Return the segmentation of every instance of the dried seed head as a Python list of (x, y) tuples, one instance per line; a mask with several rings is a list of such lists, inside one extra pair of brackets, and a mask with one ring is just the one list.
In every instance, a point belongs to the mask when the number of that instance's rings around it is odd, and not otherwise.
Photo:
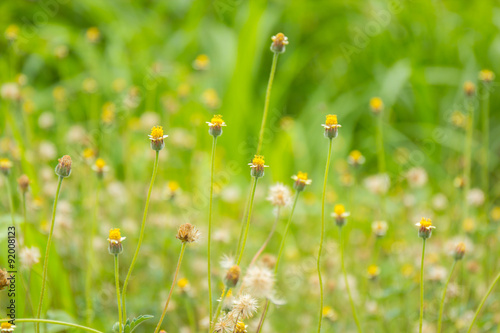
[(71, 174), (71, 170), (72, 162), (71, 158), (69, 155), (65, 155), (57, 161), (59, 161), (59, 162), (55, 169), (55, 173), (60, 177), (67, 177)]
[(273, 41), (271, 45), (271, 51), (278, 54), (283, 53), (286, 51), (286, 45), (289, 45), (288, 38), (282, 33), (275, 34), (277, 35), (271, 37), (272, 41)]
[(20, 189), (22, 193), (26, 193), (28, 191), (29, 187), (30, 181), (27, 175), (24, 174), (20, 176), (17, 181)]
[(4, 269), (0, 269), (0, 291), (4, 289), (9, 286), (10, 282), (8, 279), (9, 275), (7, 271)]
[(388, 229), (388, 225), (386, 221), (374, 221), (372, 224), (372, 231), (374, 234), (374, 235), (378, 237), (382, 237), (386, 235)]
[(244, 278), (244, 282), (242, 284), (247, 288), (249, 293), (254, 296), (258, 298), (269, 298), (273, 293), (274, 283), (275, 281), (273, 272), (268, 267), (251, 266), (248, 270)]
[(200, 233), (198, 229), (194, 226), (189, 223), (185, 223), (179, 227), (176, 237), (176, 238), (180, 240), (184, 243), (190, 243), (195, 242), (199, 239), (200, 235)]
[(280, 183), (276, 183), (275, 185), (270, 187), (269, 191), (269, 195), (267, 198), (268, 202), (269, 200), (273, 206), (282, 207), (286, 206), (290, 201), (291, 197), (290, 189), (286, 186)]
[(241, 274), (241, 270), (239, 266), (237, 265), (233, 265), (233, 266), (229, 268), (226, 274), (225, 279), (225, 283), (228, 288), (231, 288), (235, 287), (238, 283)]
[(231, 311), (233, 316), (238, 317), (244, 319), (250, 318), (254, 315), (258, 308), (257, 304), (257, 300), (251, 296), (247, 294), (242, 294), (238, 299), (234, 301), (234, 306), (232, 311)]

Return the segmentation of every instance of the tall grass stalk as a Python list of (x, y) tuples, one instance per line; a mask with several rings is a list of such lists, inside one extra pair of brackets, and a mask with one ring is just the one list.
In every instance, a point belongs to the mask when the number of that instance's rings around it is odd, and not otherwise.
[(477, 318), (486, 300), (491, 293), (493, 289), (496, 284), (500, 279), (500, 272), (491, 284), (487, 292), (483, 298), (480, 304), (477, 309), (469, 328), (467, 332), (468, 333), (470, 333), (473, 327), (473, 325)]
[[(484, 90), (483, 94), (482, 109), (482, 136), (483, 134), (482, 143), (482, 181), (483, 189), (485, 197), (485, 205), (487, 212), (489, 208), (489, 204), (488, 200), (489, 196), (489, 170), (488, 166), (489, 162), (488, 156), (489, 148), (489, 119), (490, 99), (490, 95), (489, 86), (483, 85)], [(487, 218), (488, 221), (491, 220)]]
[(420, 307), (419, 328), (419, 333), (422, 333), (423, 316), (424, 308), (424, 260), (425, 252), (426, 240), (427, 239), (423, 238), (422, 255), (421, 261), (420, 280)]
[(216, 145), (217, 141), (217, 137), (214, 135), (213, 139), (211, 159), (210, 190), (209, 209), (208, 232), (207, 257), (207, 268), (208, 282), (209, 304), (209, 317), (213, 316), (212, 315), (212, 295), (211, 272), (211, 242), (212, 220), (212, 214), (213, 196), (214, 180), (215, 158)]
[(122, 293), (123, 317), (127, 321), (126, 302), (126, 295), (128, 283), (134, 267), (141, 247), (144, 235), (145, 228), (145, 224), (147, 216), (150, 199), (153, 185), (155, 180), (158, 169), (159, 150), (156, 153), (152, 175), (148, 192), (142, 221), (141, 226), (138, 244), (135, 252), (123, 286)]
[(119, 332), (121, 333), (123, 330), (123, 324), (122, 311), (121, 307), (122, 307), (120, 294), (119, 277), (119, 259), (118, 254), (114, 254), (114, 265), (115, 269), (114, 271), (115, 275), (115, 279), (117, 298), (117, 302), (119, 318)]
[(467, 198), (469, 192), (471, 187), (471, 164), (473, 131), (474, 119), (474, 108), (472, 100), (468, 100), (467, 105), (466, 135), (465, 147), (464, 154), (464, 172), (463, 176), (464, 184), (464, 206), (463, 217), (464, 221), (468, 216), (469, 212), (469, 204)]
[(166, 314), (171, 297), (175, 286), (182, 261), (186, 246), (187, 242), (183, 242), (182, 244), (180, 253), (176, 269), (174, 275), (172, 283), (166, 303), (163, 311), (154, 333), (158, 333), (160, 329), (161, 325)]
[(441, 333), (442, 323), (442, 319), (444, 307), (444, 304), (446, 296), (447, 289), (453, 273), (457, 263), (457, 260), (455, 259), (448, 277), (446, 282), (444, 288), (441, 300), (439, 313), (438, 322), (438, 326), (437, 333)]
[[(64, 177), (59, 176), (57, 188), (55, 196), (53, 209), (50, 229), (46, 248), (43, 268), (42, 279), (42, 283), (39, 303), (37, 313), (37, 319), (40, 319), (42, 310), (44, 296), (47, 277), (49, 259), (51, 243), (54, 229), (55, 218), (59, 195), (62, 183)], [(40, 321), (37, 321), (35, 331), (38, 333), (40, 332)]]
[(94, 259), (93, 246), (93, 240), (96, 230), (95, 231), (98, 217), (99, 203), (100, 192), (102, 184), (102, 180), (98, 178), (98, 182), (95, 197), (94, 215), (89, 230), (88, 234), (87, 251), (87, 269), (85, 279), (85, 287), (86, 309), (86, 324), (90, 326), (93, 316), (93, 307), (91, 295), (92, 283), (92, 274), (95, 270), (92, 270), (92, 263)]
[(357, 316), (355, 307), (354, 303), (350, 289), (347, 276), (347, 272), (346, 272), (344, 259), (345, 245), (346, 241), (345, 240), (345, 232), (343, 232), (343, 227), (339, 227), (340, 236), (341, 240), (341, 266), (344, 278), (345, 284), (349, 299), (353, 315), (354, 320), (356, 324), (359, 333), (363, 332), (362, 331), (362, 330), (359, 320)]
[(258, 180), (258, 177), (253, 177), (253, 182), (251, 194), (250, 199), (246, 224), (244, 235), (242, 241), (241, 248), (239, 252), (239, 256), (237, 261), (237, 265), (239, 266), (241, 262), (246, 244), (246, 240), (247, 240), (250, 223), (252, 212), (254, 198), (257, 184)]
[(321, 254), (323, 246), (324, 235), (325, 229), (325, 207), (326, 191), (328, 176), (329, 168), (330, 164), (333, 139), (330, 139), (329, 142), (328, 154), (326, 163), (324, 179), (322, 195), (321, 222), (321, 229), (320, 242), (317, 259), (317, 268), (320, 290), (320, 304), (319, 313), (318, 328), (317, 332), (320, 333), (322, 324), (323, 312), (324, 297), (323, 292), (323, 285), (321, 273)]
[(379, 173), (384, 173), (386, 169), (385, 160), (385, 153), (383, 135), (383, 115), (379, 114), (377, 117), (376, 143), (377, 145), (377, 156)]
[(264, 242), (261, 247), (256, 253), (252, 259), (249, 265), (249, 267), (253, 266), (257, 260), (259, 256), (260, 256), (267, 246), (269, 242), (274, 234), (278, 222), (280, 217), (280, 210), (281, 212), (280, 206), (278, 206), (276, 212), (276, 217), (274, 223), (268, 236)]

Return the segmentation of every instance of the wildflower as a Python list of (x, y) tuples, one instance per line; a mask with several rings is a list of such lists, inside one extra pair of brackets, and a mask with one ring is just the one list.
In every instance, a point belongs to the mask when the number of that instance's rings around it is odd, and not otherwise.
[(205, 54), (201, 54), (197, 56), (193, 62), (193, 68), (197, 70), (206, 70), (208, 69), (210, 64), (210, 60), (208, 56)]
[(189, 287), (189, 280), (188, 282), (187, 278), (182, 278), (178, 280), (177, 284), (178, 286), (181, 290), (181, 292), (186, 292)]
[(491, 218), (496, 221), (499, 220), (500, 220), (500, 207), (498, 206), (494, 206), (490, 213)]
[(165, 144), (164, 143), (164, 139), (168, 137), (168, 135), (164, 135), (162, 126), (154, 126), (151, 131), (151, 135), (150, 133), (149, 138), (151, 141), (151, 148), (156, 151), (159, 151), (163, 149)]
[(273, 206), (282, 207), (286, 206), (290, 201), (291, 197), (291, 194), (289, 188), (281, 183), (276, 183), (275, 185), (270, 187), (269, 191), (269, 195), (267, 198), (268, 202), (269, 200)]
[(367, 271), (369, 279), (375, 280), (373, 279), (375, 279), (379, 276), (380, 272), (380, 268), (376, 265), (372, 264), (373, 265), (368, 266)]
[(275, 265), (276, 265), (277, 259), (274, 255), (268, 254), (264, 254), (263, 256), (262, 254), (261, 260), (260, 260), (262, 264), (270, 269), (274, 269)]
[(244, 279), (244, 283), (243, 283), (248, 290), (250, 294), (258, 298), (269, 298), (273, 293), (274, 283), (275, 281), (273, 273), (270, 268), (256, 266), (254, 265), (249, 268)]
[(325, 129), (325, 130), (324, 134), (326, 138), (332, 139), (337, 137), (338, 135), (338, 128), (342, 125), (338, 124), (337, 116), (335, 115), (327, 115), (326, 118), (325, 124), (321, 124)]
[(12, 161), (6, 158), (1, 158), (0, 161), (0, 171), (6, 176), (8, 176), (13, 165)]
[(198, 241), (200, 234), (199, 230), (194, 226), (189, 223), (185, 223), (179, 227), (176, 237), (178, 239), (182, 241), (180, 242), (186, 243), (190, 243)]
[(467, 97), (471, 97), (475, 95), (476, 91), (476, 88), (474, 84), (470, 81), (466, 81), (463, 86), (463, 90), (465, 94)]
[(167, 184), (166, 195), (168, 199), (173, 199), (178, 192), (179, 192), (180, 186), (178, 182), (174, 181), (169, 181)]
[(206, 90), (202, 93), (202, 100), (205, 105), (209, 108), (211, 109), (215, 109), (219, 107), (220, 105), (220, 100), (216, 90), (211, 88)]
[(26, 193), (28, 191), (29, 187), (30, 181), (27, 175), (23, 174), (17, 180), (19, 187), (22, 193)]
[(92, 78), (87, 78), (83, 80), (82, 84), (82, 88), (84, 91), (85, 92), (89, 94), (93, 94), (93, 93), (97, 92), (98, 86), (98, 84), (96, 80)]
[(272, 52), (280, 54), (285, 52), (286, 50), (286, 45), (289, 45), (288, 38), (282, 33), (275, 34), (277, 35), (271, 37), (272, 40), (271, 49)]
[(455, 260), (461, 260), (464, 256), (466, 248), (466, 246), (464, 242), (461, 242), (457, 244), (455, 248), (454, 255)]
[(115, 117), (115, 113), (116, 109), (115, 104), (111, 102), (107, 102), (103, 105), (102, 109), (101, 120), (106, 124), (110, 124), (114, 121)]
[(259, 155), (255, 155), (251, 163), (247, 164), (251, 167), (251, 175), (254, 177), (258, 178), (264, 176), (264, 168), (268, 166), (263, 163), (265, 163), (264, 158), (264, 156)]
[(234, 325), (232, 320), (231, 320), (226, 316), (222, 316), (215, 325), (214, 328), (214, 332), (219, 333), (232, 333)]
[(431, 266), (428, 274), (427, 277), (430, 281), (441, 282), (443, 282), (446, 278), (447, 274), (447, 270), (445, 267), (441, 266)]
[(359, 150), (352, 150), (347, 159), (348, 163), (355, 167), (364, 164), (366, 160)]
[(372, 97), (374, 98), (371, 98), (369, 103), (370, 107), (370, 108), (374, 114), (379, 114), (383, 111), (384, 107), (384, 104), (381, 98), (377, 97)]
[(234, 301), (234, 306), (232, 312), (233, 314), (237, 314), (236, 316), (241, 318), (244, 319), (251, 318), (257, 310), (257, 302), (254, 298), (247, 294), (242, 294), (238, 299)]
[(234, 333), (247, 333), (247, 329), (246, 331), (247, 325), (243, 324), (245, 323), (241, 321), (238, 321), (237, 325), (236, 323), (236, 329), (235, 327)]
[(474, 219), (472, 218), (465, 218), (462, 225), (464, 230), (464, 231), (469, 232), (469, 233), (474, 231), (476, 227), (476, 223)]
[(447, 197), (443, 194), (441, 193), (437, 193), (439, 194), (434, 195), (432, 199), (432, 204), (434, 208), (435, 209), (439, 211), (445, 210), (448, 205), (448, 201)]
[(423, 186), (427, 183), (428, 179), (428, 177), (427, 173), (424, 168), (418, 167), (414, 167), (409, 170), (406, 175), (407, 180), (411, 187), (418, 188)]
[(102, 179), (102, 177), (105, 175), (103, 174), (109, 170), (109, 168), (106, 164), (106, 163), (102, 158), (98, 158), (95, 162), (93, 166), (92, 165), (92, 170), (94, 170), (99, 178)]
[(431, 219), (427, 218), (422, 218), (420, 222), (415, 225), (419, 227), (419, 229), (418, 234), (420, 238), (426, 239), (431, 237), (432, 233), (432, 229), (435, 229), (435, 226), (432, 225)]
[(375, 194), (385, 194), (388, 190), (390, 186), (390, 180), (389, 176), (385, 173), (381, 173), (381, 174), (374, 175), (366, 178), (364, 181), (364, 186), (371, 192)]
[(295, 190), (299, 192), (304, 190), (304, 189), (306, 185), (310, 185), (312, 183), (312, 179), (308, 179), (308, 174), (300, 171), (297, 174), (297, 175), (292, 176), (292, 179), (295, 180), (294, 186), (293, 186)]
[(479, 76), (479, 80), (485, 84), (491, 83), (495, 78), (495, 74), (490, 70), (486, 69), (484, 69), (480, 71)]
[(16, 326), (11, 324), (8, 322), (4, 322), (0, 324), (0, 332), (3, 333), (13, 332), (16, 327)]
[(237, 265), (233, 265), (233, 266), (229, 268), (226, 274), (225, 279), (225, 283), (228, 288), (232, 288), (236, 286), (238, 283), (240, 277), (241, 271), (240, 267)]
[(68, 55), (69, 51), (68, 47), (65, 45), (57, 45), (54, 50), (54, 54), (57, 58), (62, 59), (66, 57)]
[(453, 184), (456, 188), (461, 189), (464, 187), (465, 183), (464, 179), (462, 177), (458, 177), (458, 176), (454, 179)]
[(467, 200), (469, 204), (475, 207), (479, 207), (480, 206), (484, 203), (485, 199), (485, 197), (484, 193), (481, 189), (476, 188), (472, 189), (471, 189), (467, 195)]
[(222, 127), (227, 125), (226, 124), (222, 119), (222, 115), (214, 115), (211, 120), (210, 122), (205, 122), (208, 124), (209, 128), (209, 134), (213, 136), (215, 138), (221, 135), (222, 133)]
[(55, 173), (60, 177), (69, 177), (71, 173), (71, 169), (72, 163), (71, 157), (68, 155), (64, 155), (62, 158), (58, 159), (59, 162), (55, 169)]
[(337, 315), (334, 310), (331, 306), (324, 306), (322, 309), (322, 315), (323, 317), (332, 321), (336, 321), (337, 317)]
[(372, 231), (374, 234), (374, 235), (378, 237), (382, 237), (386, 235), (388, 229), (388, 225), (386, 221), (374, 221), (372, 224)]
[(95, 156), (96, 153), (95, 152), (92, 148), (85, 148), (82, 155), (83, 155), (84, 159), (88, 161), (92, 160)]
[(334, 206), (334, 211), (332, 214), (332, 215), (335, 219), (337, 226), (341, 227), (345, 225), (346, 223), (346, 219), (350, 214), (350, 213), (345, 211), (345, 207), (343, 205), (339, 204), (338, 204)]
[(8, 280), (9, 275), (7, 271), (4, 269), (0, 269), (0, 291), (4, 289), (9, 286), (10, 282), (9, 278)]
[(2, 85), (0, 89), (0, 94), (3, 99), (8, 100), (15, 101), (20, 100), (21, 96), (21, 93), (18, 84), (13, 82), (9, 82)]
[(18, 26), (14, 24), (10, 24), (6, 29), (4, 35), (5, 33), (5, 37), (8, 41), (12, 42), (18, 39), (19, 31), (20, 31), (19, 26)]
[(99, 29), (96, 27), (91, 27), (87, 29), (86, 33), (86, 37), (89, 42), (94, 43), (98, 42), (100, 38), (101, 35)]
[(116, 228), (110, 230), (108, 239), (107, 239), (109, 243), (108, 250), (110, 254), (115, 254), (115, 255), (119, 254), (123, 252), (122, 241), (126, 239), (126, 237), (121, 237), (120, 229)]
[(20, 252), (20, 260), (22, 264), (29, 268), (33, 266), (38, 263), (39, 263), (40, 259), (41, 256), (40, 251), (37, 247), (34, 246), (30, 248), (26, 247), (22, 248)]

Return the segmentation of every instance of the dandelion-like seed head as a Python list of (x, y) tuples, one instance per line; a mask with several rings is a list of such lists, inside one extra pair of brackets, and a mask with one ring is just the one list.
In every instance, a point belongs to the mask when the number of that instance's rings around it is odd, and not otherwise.
[(495, 75), (492, 71), (487, 69), (484, 69), (480, 71), (479, 76), (479, 80), (485, 84), (489, 84), (490, 83), (495, 79)]
[(108, 250), (110, 254), (118, 255), (119, 254), (123, 252), (123, 250), (122, 241), (126, 239), (126, 237), (122, 237), (120, 231), (120, 229), (116, 228), (112, 229), (110, 229), (108, 239), (109, 244), (108, 245)]
[(7, 158), (1, 158), (0, 161), (0, 169), (3, 174), (7, 176), (8, 175), (10, 174), (10, 171), (13, 166), (13, 165), (12, 161)]
[(0, 291), (4, 289), (9, 286), (10, 282), (9, 278), (8, 280), (9, 275), (7, 271), (4, 269), (0, 269)]
[(419, 227), (419, 229), (418, 234), (420, 238), (426, 239), (431, 237), (432, 233), (432, 229), (435, 229), (435, 226), (432, 225), (432, 222), (430, 218), (422, 218), (420, 222), (415, 225)]
[(241, 270), (239, 266), (238, 265), (234, 265), (228, 269), (226, 273), (225, 279), (225, 283), (228, 288), (232, 288), (236, 286), (238, 283), (241, 274)]
[(269, 166), (265, 165), (264, 156), (260, 155), (255, 155), (251, 163), (247, 164), (251, 167), (251, 175), (256, 178), (262, 177), (264, 174), (264, 168)]
[(251, 266), (248, 270), (244, 278), (243, 285), (247, 288), (249, 293), (254, 296), (258, 298), (268, 298), (272, 297), (275, 280), (274, 275), (272, 270), (266, 267)]
[(4, 322), (0, 324), (0, 332), (3, 333), (13, 332), (16, 327), (16, 326), (11, 324), (8, 322)]
[(273, 186), (270, 187), (269, 191), (269, 195), (267, 198), (268, 202), (269, 200), (273, 206), (279, 207), (283, 207), (287, 205), (290, 201), (291, 197), (291, 195), (290, 191), (288, 187), (280, 183), (278, 183)]
[(324, 134), (326, 138), (332, 139), (337, 137), (338, 135), (338, 128), (342, 126), (338, 123), (337, 115), (331, 115), (331, 114), (326, 116), (325, 124), (322, 124), (325, 130)]
[(454, 256), (455, 260), (460, 260), (464, 257), (466, 249), (466, 246), (464, 242), (459, 242), (456, 246), (454, 252)]
[(231, 311), (233, 316), (242, 318), (243, 319), (251, 318), (256, 312), (258, 307), (257, 304), (257, 300), (248, 294), (244, 294), (234, 301), (234, 306), (232, 311)]
[(164, 143), (164, 139), (168, 137), (168, 135), (164, 135), (164, 134), (162, 126), (154, 126), (151, 130), (151, 135), (150, 133), (149, 138), (151, 141), (151, 148), (156, 151), (159, 151), (163, 149), (165, 144)]
[(300, 171), (297, 174), (297, 175), (292, 176), (292, 178), (295, 182), (294, 183), (294, 189), (297, 191), (303, 191), (306, 185), (310, 185), (312, 183), (312, 179), (308, 179), (308, 174)]
[(350, 152), (350, 153), (347, 160), (349, 164), (355, 167), (360, 165), (364, 164), (366, 160), (365, 158), (359, 150), (354, 150)]
[(233, 333), (234, 322), (233, 322), (232, 318), (227, 318), (229, 317), (225, 315), (221, 317), (215, 325), (214, 328), (214, 332), (217, 333)]
[(289, 45), (288, 38), (281, 32), (271, 37), (272, 41), (271, 47), (271, 51), (278, 54), (283, 53), (286, 51), (286, 45)]
[(199, 230), (193, 225), (189, 223), (185, 223), (179, 227), (176, 237), (178, 239), (182, 242), (185, 243), (192, 243), (198, 241), (200, 234)]
[(348, 212), (346, 212), (345, 208), (342, 204), (338, 204), (334, 206), (334, 211), (332, 214), (332, 215), (335, 219), (337, 226), (342, 227), (346, 224), (346, 218), (351, 214)]
[(384, 104), (381, 98), (377, 97), (373, 97), (372, 99), (371, 97), (369, 104), (371, 111), (375, 114), (379, 114), (383, 111), (384, 105)]
[(222, 118), (222, 115), (214, 115), (211, 120), (211, 121), (207, 123), (209, 127), (209, 134), (215, 137), (221, 136), (222, 132), (222, 127), (226, 125)]
[(70, 156), (65, 154), (62, 158), (58, 159), (58, 164), (55, 169), (55, 173), (60, 177), (68, 177), (71, 173), (72, 161)]
[(470, 81), (466, 81), (463, 86), (463, 90), (464, 92), (467, 97), (471, 97), (475, 95), (476, 91), (476, 87), (474, 83)]

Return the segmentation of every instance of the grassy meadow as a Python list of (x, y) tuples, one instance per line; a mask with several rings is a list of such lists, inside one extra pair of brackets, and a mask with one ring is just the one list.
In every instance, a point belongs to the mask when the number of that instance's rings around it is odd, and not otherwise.
[[(0, 332), (182, 332), (252, 333), (280, 332), (500, 332), (500, 242), (500, 112), (500, 92), (495, 74), (500, 72), (500, 3), (492, 0), (475, 1), (415, 0), (310, 1), (176, 0), (167, 1), (21, 0), (0, 2), (0, 323)], [(9, 316), (15, 301), (15, 320)]]

